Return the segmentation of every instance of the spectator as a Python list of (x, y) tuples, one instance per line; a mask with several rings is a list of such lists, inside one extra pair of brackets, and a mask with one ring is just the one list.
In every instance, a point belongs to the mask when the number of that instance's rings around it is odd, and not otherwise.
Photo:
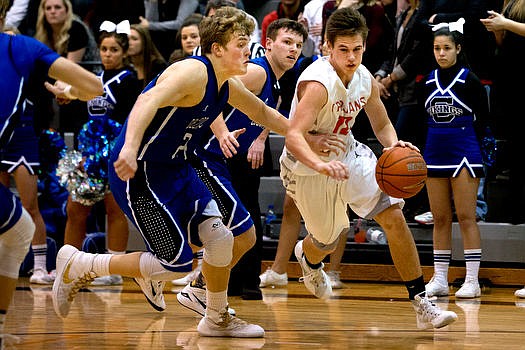
[(176, 39), (176, 49), (172, 53), (169, 60), (170, 64), (179, 60), (185, 57), (192, 55), (194, 50), (200, 45), (199, 24), (202, 20), (203, 16), (199, 14), (192, 14), (186, 18), (177, 34)]
[[(496, 78), (494, 83), (495, 99), (494, 103), (500, 117), (505, 116), (505, 122), (498, 126), (508, 143), (507, 149), (514, 152), (522, 148), (522, 140), (523, 136), (521, 131), (525, 126), (525, 122), (521, 116), (516, 113), (516, 104), (522, 97), (522, 90), (515, 87), (515, 83), (525, 77), (524, 71), (520, 68), (525, 57), (525, 0), (508, 1), (501, 12), (488, 11), (489, 16), (481, 21), (488, 31), (493, 33), (499, 48), (497, 57), (498, 61)], [(510, 219), (513, 224), (519, 224), (525, 222), (525, 215), (523, 211), (525, 203), (525, 181), (524, 177), (525, 167), (522, 161), (512, 160), (510, 164), (509, 183), (509, 199), (511, 214)], [(517, 297), (525, 298), (525, 287), (514, 292)]]
[(145, 15), (140, 17), (140, 24), (149, 30), (155, 44), (167, 61), (172, 52), (175, 48), (175, 37), (183, 22), (186, 18), (197, 10), (198, 6), (198, 0), (183, 0), (177, 1), (159, 0), (155, 1), (151, 0), (144, 0), (145, 11)]
[(166, 62), (153, 42), (149, 34), (149, 31), (143, 27), (135, 24), (131, 26), (129, 38), (129, 44), (128, 55), (137, 74), (137, 77), (143, 88), (159, 73), (167, 67)]
[[(398, 18), (395, 33), (395, 39), (392, 41), (388, 56), (379, 69), (374, 75), (379, 84), (382, 99), (391, 105), (396, 104), (397, 116), (395, 120), (395, 128), (399, 138), (411, 142), (421, 149), (423, 149), (426, 137), (426, 121), (420, 116), (425, 112), (416, 95), (416, 80), (429, 72), (433, 66), (431, 54), (431, 42), (425, 35), (426, 31), (417, 20), (419, 0), (410, 0), (408, 8), (402, 12)], [(421, 191), (416, 196), (406, 200), (406, 204), (403, 210), (407, 218), (413, 218), (415, 214), (428, 211), (429, 209), (426, 191)]]

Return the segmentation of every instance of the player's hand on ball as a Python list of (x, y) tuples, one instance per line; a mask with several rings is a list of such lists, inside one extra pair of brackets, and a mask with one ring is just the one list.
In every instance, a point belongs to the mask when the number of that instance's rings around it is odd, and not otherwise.
[(322, 174), (326, 175), (335, 179), (336, 180), (341, 181), (345, 180), (349, 178), (349, 169), (345, 164), (337, 160), (333, 160), (329, 162), (322, 162), (316, 166), (315, 170)]
[(414, 150), (418, 152), (420, 152), (419, 148), (414, 145), (410, 142), (399, 140), (397, 141), (389, 147), (385, 147), (383, 150), (383, 152), (385, 152), (395, 147), (407, 147)]

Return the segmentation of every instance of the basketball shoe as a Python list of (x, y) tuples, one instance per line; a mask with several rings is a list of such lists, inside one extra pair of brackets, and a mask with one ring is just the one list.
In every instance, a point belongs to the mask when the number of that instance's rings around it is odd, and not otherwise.
[(286, 286), (288, 283), (288, 277), (286, 272), (282, 274), (280, 274), (276, 272), (269, 268), (264, 272), (264, 273), (260, 275), (260, 282), (259, 287), (262, 288), (269, 286), (278, 286), (276, 287)]
[(425, 288), (427, 297), (431, 297), (436, 296), (436, 297), (447, 296), (449, 295), (449, 288), (448, 283), (444, 284), (439, 281), (433, 276), (430, 281), (426, 284)]
[(328, 275), (332, 290), (333, 289), (340, 289), (344, 288), (344, 284), (340, 279), (340, 271), (334, 271), (332, 270), (325, 273)]
[(424, 292), (419, 295), (416, 295), (415, 299), (412, 301), (413, 307), (416, 312), (417, 327), (420, 329), (441, 328), (447, 325), (452, 323), (457, 320), (457, 314), (451, 311), (446, 311), (442, 310), (428, 299)]
[(197, 327), (197, 331), (201, 336), (218, 337), (228, 337), (253, 338), (264, 337), (264, 329), (258, 325), (251, 324), (241, 319), (231, 315), (228, 311), (228, 308), (225, 308), (221, 311), (209, 310), (206, 312), (206, 316), (201, 319)]
[(53, 291), (52, 296), (54, 309), (57, 315), (63, 318), (68, 315), (72, 303), (79, 290), (87, 286), (97, 275), (92, 271), (93, 267), (93, 262), (96, 255), (82, 252), (70, 245), (64, 245), (58, 252), (56, 261), (57, 269), (57, 275), (53, 285)]
[(144, 278), (134, 278), (135, 283), (140, 287), (147, 300), (152, 307), (156, 310), (160, 312), (164, 311), (166, 308), (163, 292), (164, 286), (166, 282), (164, 281), (153, 280)]
[(51, 275), (45, 270), (41, 268), (35, 268), (29, 280), (29, 282), (33, 284), (39, 284), (46, 285), (53, 284), (54, 280), (53, 276)]
[(190, 283), (198, 277), (201, 272), (202, 268), (202, 259), (199, 259), (199, 261), (197, 267), (192, 271), (185, 276), (181, 278), (177, 279), (171, 281), (172, 284), (178, 286), (185, 286)]
[(93, 286), (112, 286), (123, 285), (123, 280), (122, 276), (118, 275), (110, 275), (106, 276), (96, 277), (91, 284)]
[(426, 212), (415, 216), (414, 219), (414, 220), (420, 224), (425, 225), (434, 225), (433, 216), (431, 212)]
[(304, 282), (306, 288), (313, 294), (318, 298), (327, 299), (332, 295), (332, 289), (329, 278), (323, 269), (324, 265), (322, 262), (320, 267), (317, 269), (313, 269), (308, 265), (304, 256), (302, 244), (304, 243), (301, 239), (296, 245), (294, 251), (296, 257), (302, 269), (303, 275), (299, 280)]
[[(177, 299), (181, 305), (201, 315), (201, 316), (205, 316), (206, 306), (206, 289), (204, 285), (200, 284), (197, 280), (190, 283), (183, 288), (177, 295)], [(233, 317), (236, 313), (234, 309), (228, 307), (228, 311)]]
[(480, 297), (481, 295), (481, 290), (478, 279), (467, 278), (469, 279), (465, 279), (465, 281), (461, 287), (457, 292), (456, 290), (455, 296), (458, 298), (473, 298)]
[(521, 289), (515, 291), (514, 295), (517, 297), (521, 298), (525, 298), (525, 287)]

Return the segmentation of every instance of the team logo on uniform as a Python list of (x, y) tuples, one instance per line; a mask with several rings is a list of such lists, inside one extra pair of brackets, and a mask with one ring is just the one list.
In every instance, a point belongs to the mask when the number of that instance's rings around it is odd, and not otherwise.
[(438, 96), (440, 97), (435, 97), (430, 101), (430, 105), (427, 109), (428, 114), (432, 116), (432, 117), (436, 123), (450, 123), (457, 116), (461, 116), (463, 113), (463, 109), (455, 106), (454, 107), (453, 98), (448, 96)]

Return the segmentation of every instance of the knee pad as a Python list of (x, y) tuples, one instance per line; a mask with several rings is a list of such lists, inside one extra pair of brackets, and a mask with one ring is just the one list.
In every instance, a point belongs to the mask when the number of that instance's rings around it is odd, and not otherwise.
[(177, 279), (181, 277), (181, 273), (168, 270), (161, 263), (159, 259), (155, 257), (152, 253), (148, 252), (143, 252), (140, 257), (140, 271), (143, 277), (148, 279), (155, 280), (161, 280), (163, 281)]
[(18, 278), (20, 266), (27, 254), (35, 231), (35, 226), (31, 217), (27, 211), (23, 208), (21, 217), (15, 225), (7, 231), (0, 235), (0, 256), (2, 257), (0, 260), (0, 275), (15, 279)]
[(229, 265), (232, 259), (233, 244), (234, 240), (232, 232), (224, 226), (219, 217), (214, 217), (204, 221), (198, 226), (200, 239), (203, 244), (204, 250), (203, 259), (209, 264), (216, 267), (224, 267)]

